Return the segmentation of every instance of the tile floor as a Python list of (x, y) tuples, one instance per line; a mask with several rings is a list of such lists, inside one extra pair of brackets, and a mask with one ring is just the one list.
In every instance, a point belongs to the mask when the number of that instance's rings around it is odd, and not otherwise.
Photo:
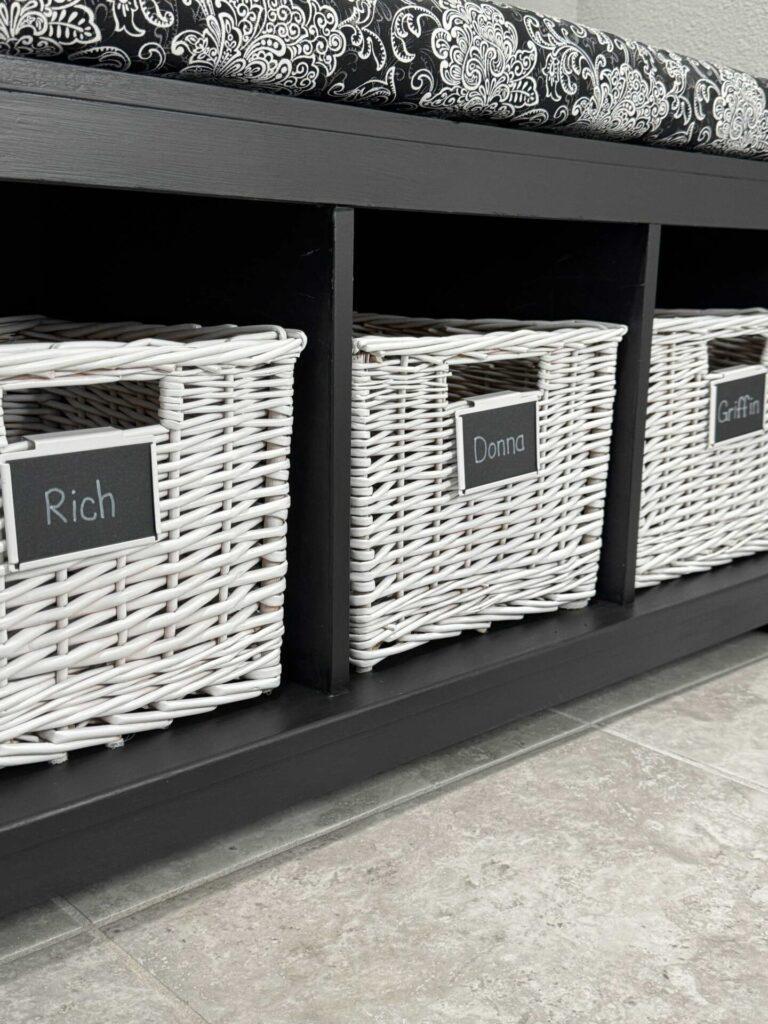
[(0, 922), (0, 1021), (4, 1024), (176, 1024), (454, 1024), (768, 1024), (768, 632), (755, 634), (514, 725), (166, 860)]

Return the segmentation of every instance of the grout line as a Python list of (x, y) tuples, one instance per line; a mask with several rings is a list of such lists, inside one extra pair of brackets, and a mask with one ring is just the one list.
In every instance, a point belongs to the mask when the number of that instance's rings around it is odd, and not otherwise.
[(585, 725), (594, 725), (595, 723), (579, 717), (573, 713), (564, 711), (557, 707), (550, 709), (552, 713), (556, 714), (573, 722)]
[(98, 930), (94, 923), (80, 910), (65, 897), (58, 897), (53, 897), (51, 901), (70, 917), (79, 923), (81, 931), (91, 932), (95, 929)]
[[(303, 848), (360, 824), (381, 814), (390, 812), (425, 799), (479, 775), (488, 773), (514, 761), (537, 753), (564, 740), (592, 731), (592, 725), (583, 724), (485, 763), (450, 775), (436, 782), (430, 783), (340, 820), (324, 828), (316, 829), (229, 867), (224, 867), (192, 882), (169, 889), (154, 897), (148, 897), (125, 910), (97, 917), (92, 922), (98, 927), (108, 927), (177, 897), (189, 894), (205, 886)], [(83, 914), (84, 920), (92, 920)]]
[(492, 760), (452, 774), (395, 798), (384, 801), (323, 828), (306, 833), (229, 867), (224, 867), (194, 881), (165, 890), (160, 894), (137, 902), (126, 910), (92, 918), (65, 897), (53, 897), (51, 901), (69, 917), (76, 926), (73, 930), (50, 938), (34, 946), (28, 946), (0, 957), (0, 964), (19, 959), (84, 933), (98, 936), (114, 944), (113, 940), (101, 930), (179, 897), (184, 896), (227, 878), (322, 841), (376, 817), (421, 801), (479, 775), (489, 773), (513, 762), (537, 754), (563, 741), (596, 731), (592, 723), (581, 723), (569, 716), (561, 715), (574, 725), (558, 734), (497, 757)]
[(326, 830), (312, 834), (294, 844), (272, 850), (265, 856), (203, 879), (184, 890), (158, 898), (144, 906), (136, 906), (103, 922), (105, 927), (130, 919), (146, 910), (158, 907), (175, 897), (189, 897), (204, 890), (208, 890), (225, 880), (246, 876), (252, 869), (273, 861), (281, 864), (296, 849), (316, 849), (330, 839), (348, 834), (366, 820), (386, 818), (405, 805), (422, 801), (459, 785), (466, 777), (487, 774), (511, 762), (528, 759), (544, 749), (556, 746), (582, 735), (596, 734), (600, 731), (588, 725), (581, 728), (566, 731), (551, 739), (524, 748), (513, 754), (507, 755), (483, 766), (452, 776), (444, 782), (426, 787), (411, 795), (386, 803), (381, 804), (362, 814), (345, 820)]
[(101, 929), (215, 882), (330, 837), (380, 814), (390, 812), (427, 798), (460, 783), (546, 749), (562, 741), (593, 731), (600, 731), (619, 739), (762, 793), (768, 792), (768, 788), (739, 776), (717, 768), (632, 739), (612, 729), (607, 725), (633, 713), (762, 661), (768, 661), (766, 654), (730, 664), (730, 666), (637, 702), (617, 711), (589, 720), (561, 708), (551, 708), (549, 712), (574, 726), (555, 736), (454, 774), (382, 803), (323, 828), (307, 833), (230, 867), (224, 867), (192, 882), (179, 885), (158, 895), (138, 902), (126, 910), (91, 919), (68, 900), (56, 897), (53, 902), (73, 920), (74, 929), (23, 949), (0, 956), (0, 963), (6, 963), (37, 952), (92, 929), (108, 941), (112, 941)]
[[(391, 812), (428, 798), (472, 778), (498, 769), (517, 760), (529, 757), (567, 740), (595, 730), (590, 724), (574, 722), (573, 727), (489, 761), (451, 774), (395, 798), (378, 803), (374, 806), (323, 828), (307, 833), (229, 867), (225, 867), (187, 884), (182, 884), (136, 903), (126, 910), (91, 918), (67, 897), (54, 897), (51, 901), (73, 921), (73, 930), (54, 936), (33, 946), (28, 946), (0, 957), (0, 964), (17, 960), (82, 934), (90, 934), (117, 945), (103, 929), (176, 898), (189, 894), (222, 880), (332, 837), (379, 815)], [(327, 799), (332, 800), (336, 794), (330, 794)]]
[[(726, 669), (722, 669), (691, 682), (687, 682), (661, 693), (645, 698), (622, 709), (610, 712), (592, 719), (583, 718), (571, 711), (562, 710), (570, 705), (566, 704), (551, 710), (555, 713), (571, 720), (600, 727), (602, 724), (622, 718), (636, 711), (661, 702), (670, 697), (676, 696), (721, 678), (739, 670), (755, 665), (762, 661), (768, 662), (768, 655), (764, 654), (735, 664)], [(617, 688), (638, 681), (637, 677), (624, 683), (617, 684)], [(588, 694), (578, 700), (587, 699), (595, 694)], [(615, 688), (610, 686), (604, 689), (610, 690)]]
[(64, 897), (55, 896), (50, 899), (55, 905), (76, 923), (81, 930), (93, 923), (83, 912)]
[[(72, 930), (56, 934), (31, 945), (26, 945), (22, 948), (0, 955), (0, 966), (4, 966), (28, 956), (45, 950), (69, 939), (75, 938), (83, 933), (84, 929), (81, 925), (73, 926)], [(58, 899), (54, 898), (51, 902), (58, 904)]]
[(209, 1020), (193, 1008), (188, 1002), (145, 967), (66, 898), (56, 897), (52, 900), (61, 909), (74, 919), (81, 921), (81, 930), (76, 934), (85, 934), (99, 942), (106, 944), (115, 952), (121, 962), (136, 978), (141, 984), (152, 989), (183, 1007), (189, 1019), (189, 1024), (210, 1024)]
[(712, 765), (697, 761), (680, 754), (635, 739), (601, 725), (595, 725), (596, 730), (635, 746), (698, 769), (708, 774), (733, 782), (751, 790), (764, 794), (768, 794), (768, 787), (761, 784)]
[[(102, 929), (181, 896), (190, 894), (207, 886), (330, 838), (377, 816), (389, 813), (426, 799), (472, 778), (489, 773), (521, 759), (529, 757), (565, 741), (593, 732), (599, 732), (759, 793), (768, 793), (768, 787), (725, 770), (626, 736), (610, 726), (633, 713), (768, 659), (765, 654), (761, 654), (637, 702), (617, 711), (589, 720), (561, 708), (552, 708), (548, 712), (563, 721), (563, 732), (427, 784), (393, 799), (389, 799), (325, 827), (311, 831), (229, 867), (224, 867), (187, 884), (182, 884), (138, 902), (127, 909), (92, 919), (68, 899), (57, 897), (51, 901), (72, 921), (72, 929), (0, 956), (0, 964), (7, 964), (39, 952), (80, 935), (88, 934), (110, 944), (117, 950), (133, 972), (182, 1004), (198, 1024), (209, 1024), (179, 996), (160, 982)], [(324, 799), (331, 800), (338, 794), (331, 794)]]

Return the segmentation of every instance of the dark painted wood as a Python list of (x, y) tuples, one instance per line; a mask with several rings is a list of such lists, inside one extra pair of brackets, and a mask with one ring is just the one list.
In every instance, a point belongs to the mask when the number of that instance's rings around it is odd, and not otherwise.
[(350, 486), (351, 422), (351, 362), (354, 214), (349, 208), (323, 210), (322, 239), (303, 240), (303, 247), (322, 245), (322, 273), (314, 279), (311, 290), (297, 286), (292, 299), (286, 296), (286, 302), (296, 301), (296, 322), (306, 323), (310, 341), (296, 369), (295, 428), (292, 449), (293, 470), (288, 542), (289, 573), (283, 662), (287, 678), (333, 693), (346, 689), (349, 683)]
[(296, 98), (259, 96), (225, 88), (124, 75), (97, 69), (66, 67), (0, 57), (0, 156), (0, 178), (293, 202), (547, 218), (768, 228), (768, 205), (763, 202), (768, 170), (761, 163), (525, 132), (509, 128), (447, 123), (417, 116), (351, 108)]
[(650, 225), (637, 245), (618, 254), (630, 283), (627, 297), (630, 303), (626, 318), (618, 318), (630, 328), (619, 350), (617, 373), (617, 392), (615, 405), (600, 568), (598, 580), (598, 595), (604, 599), (625, 604), (634, 600), (647, 405), (661, 233), (659, 226)]
[(768, 305), (768, 249), (764, 234), (747, 231), (670, 227), (662, 228), (659, 274), (659, 307), (666, 309), (680, 309), (745, 308)]
[(493, 218), (472, 216), (363, 210), (357, 212), (355, 301), (358, 310), (438, 317), (510, 317), (520, 319), (587, 319), (626, 323), (634, 316), (647, 271), (645, 264), (647, 226), (520, 218)]
[(583, 611), (531, 619), (480, 637), (470, 636), (426, 649), (358, 679), (350, 692), (333, 698), (294, 684), (255, 706), (225, 709), (204, 720), (178, 721), (170, 732), (137, 738), (121, 751), (83, 751), (61, 767), (3, 771), (4, 798), (0, 806), (0, 872), (14, 883), (0, 887), (0, 912), (7, 912), (50, 895), (63, 892), (244, 823), (280, 808), (407, 762), (546, 707), (552, 706), (762, 626), (768, 614), (768, 555), (642, 592), (631, 608), (603, 602)]
[(465, 146), (514, 154), (592, 162), (596, 161), (659, 170), (766, 181), (768, 171), (762, 162), (626, 143), (560, 136), (555, 133), (528, 130), (353, 106), (347, 103), (298, 98), (194, 82), (115, 72), (101, 68), (0, 56), (0, 89), (18, 92), (212, 116), (293, 127), (436, 145)]

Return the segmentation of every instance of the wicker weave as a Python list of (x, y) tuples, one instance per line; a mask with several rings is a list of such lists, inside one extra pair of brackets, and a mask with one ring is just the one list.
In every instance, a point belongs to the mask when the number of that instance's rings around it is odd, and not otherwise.
[(94, 555), (51, 566), (0, 575), (0, 766), (62, 759), (68, 750), (100, 744), (121, 745), (124, 735), (165, 727), (175, 718), (205, 712), (225, 703), (253, 698), (279, 685), (284, 590), (293, 368), (305, 337), (276, 327), (221, 327), (70, 324), (35, 318), (0, 321), (1, 450), (7, 453), (28, 449), (26, 434), (108, 426), (125, 428), (159, 423), (158, 459), (159, 539), (116, 555)]
[(709, 441), (710, 385), (713, 373), (735, 366), (767, 365), (768, 311), (759, 309), (742, 311), (677, 312), (660, 315), (655, 324), (647, 422), (636, 582), (642, 588), (727, 563), (734, 559), (768, 549), (768, 433), (743, 438), (738, 445), (711, 447)]
[[(444, 321), (367, 317), (358, 319), (354, 349), (353, 384), (351, 659), (356, 668), (367, 671), (384, 658), (466, 630), (485, 630), (494, 622), (584, 605), (594, 596), (600, 549), (613, 408), (617, 346), (627, 328), (595, 323), (520, 323), (505, 321)], [(491, 490), (460, 497), (457, 490), (454, 414), (458, 403), (471, 396), (511, 390), (539, 390), (540, 473), (537, 478), (502, 484)]]

